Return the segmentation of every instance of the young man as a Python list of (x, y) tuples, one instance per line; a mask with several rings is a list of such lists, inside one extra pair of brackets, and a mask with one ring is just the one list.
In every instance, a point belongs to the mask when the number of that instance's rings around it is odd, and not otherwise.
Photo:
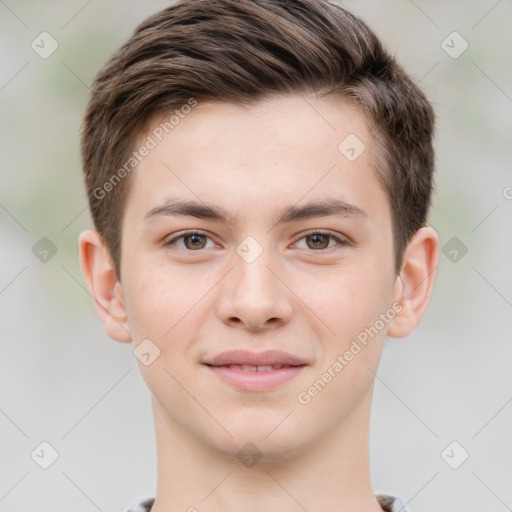
[(435, 231), (425, 225), (431, 196), (433, 165), (433, 111), (427, 100), (362, 21), (335, 4), (320, 0), (183, 0), (145, 20), (98, 74), (85, 117), (82, 144), (84, 172), (95, 229), (82, 232), (79, 239), (82, 270), (107, 334), (115, 340), (134, 343), (134, 352), (152, 396), (158, 455), (157, 497), (129, 510), (222, 512), (243, 511), (373, 512), (405, 510), (395, 497), (373, 494), (369, 478), (368, 430), (374, 378), (386, 336), (405, 337), (419, 324), (432, 291), (439, 243)]

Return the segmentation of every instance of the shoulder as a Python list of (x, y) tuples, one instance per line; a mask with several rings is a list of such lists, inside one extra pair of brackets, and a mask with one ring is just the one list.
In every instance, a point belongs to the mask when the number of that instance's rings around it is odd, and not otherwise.
[(152, 498), (146, 498), (135, 501), (126, 509), (126, 512), (150, 512), (152, 506), (154, 502), (155, 497), (150, 497)]
[[(389, 495), (381, 494), (377, 494), (376, 497), (384, 512), (407, 512), (402, 503), (398, 498)], [(140, 500), (136, 501), (129, 506), (126, 512), (150, 512), (152, 506), (154, 502), (154, 498), (147, 498)]]
[(381, 506), (384, 512), (408, 512), (404, 506), (401, 500), (395, 497), (385, 494), (377, 494), (376, 497), (378, 502)]

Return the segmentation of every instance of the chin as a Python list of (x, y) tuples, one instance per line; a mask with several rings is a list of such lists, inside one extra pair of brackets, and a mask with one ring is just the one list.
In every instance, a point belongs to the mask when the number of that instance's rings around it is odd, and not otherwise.
[(244, 417), (245, 422), (240, 420), (235, 423), (225, 423), (227, 429), (233, 437), (225, 436), (221, 439), (212, 440), (217, 451), (228, 458), (236, 458), (242, 462), (246, 459), (258, 459), (258, 463), (286, 461), (292, 458), (314, 442), (314, 434), (311, 439), (307, 439), (307, 430), (303, 427), (299, 428), (291, 418), (291, 414), (288, 418), (289, 411), (285, 413), (267, 412), (260, 411), (259, 414), (254, 413)]
[(216, 452), (227, 459), (232, 459), (250, 468), (257, 464), (261, 467), (261, 465), (266, 463), (274, 465), (277, 463), (284, 463), (292, 459), (301, 452), (301, 446), (291, 442), (289, 439), (285, 440), (273, 441), (266, 439), (259, 438), (252, 440), (248, 436), (242, 441), (232, 441), (227, 445), (215, 447)]

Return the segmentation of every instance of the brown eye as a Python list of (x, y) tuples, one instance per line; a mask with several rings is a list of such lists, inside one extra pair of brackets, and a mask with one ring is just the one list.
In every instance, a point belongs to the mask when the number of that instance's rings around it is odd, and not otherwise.
[(188, 249), (203, 249), (206, 242), (206, 237), (203, 235), (197, 234), (193, 234), (191, 235), (187, 235), (183, 237), (184, 243), (184, 244), (187, 248)]
[[(205, 234), (198, 232), (193, 231), (191, 232), (185, 232), (181, 234), (170, 239), (163, 244), (166, 246), (174, 246), (184, 250), (197, 251), (206, 248), (206, 246), (210, 237)], [(181, 245), (180, 242), (184, 242)]]
[(328, 252), (332, 249), (340, 248), (348, 244), (348, 241), (331, 233), (327, 232), (312, 232), (302, 237), (297, 243), (302, 242), (304, 239), (306, 247), (300, 247), (302, 248), (315, 250), (317, 251)]
[(311, 241), (311, 244), (308, 243), (308, 247), (312, 248), (313, 249), (324, 249), (328, 247), (329, 243), (330, 236), (329, 235), (321, 234), (311, 234), (313, 235), (309, 235), (305, 238), (310, 241)]

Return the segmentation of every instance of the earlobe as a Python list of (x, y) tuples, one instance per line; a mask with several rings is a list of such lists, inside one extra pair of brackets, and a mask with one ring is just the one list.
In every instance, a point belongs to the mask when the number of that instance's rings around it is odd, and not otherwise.
[(399, 302), (402, 308), (393, 319), (388, 328), (388, 335), (397, 338), (404, 337), (410, 334), (422, 319), (432, 293), (438, 262), (439, 239), (436, 231), (429, 227), (422, 227), (417, 231), (408, 244), (404, 254), (402, 267), (395, 284), (393, 302)]
[(93, 300), (95, 309), (103, 324), (107, 335), (116, 341), (127, 342), (132, 341), (129, 328), (123, 294), (121, 285), (117, 279), (108, 251), (103, 242), (99, 233), (95, 230), (88, 229), (82, 232), (79, 237), (79, 246), (80, 264), (83, 275)]

